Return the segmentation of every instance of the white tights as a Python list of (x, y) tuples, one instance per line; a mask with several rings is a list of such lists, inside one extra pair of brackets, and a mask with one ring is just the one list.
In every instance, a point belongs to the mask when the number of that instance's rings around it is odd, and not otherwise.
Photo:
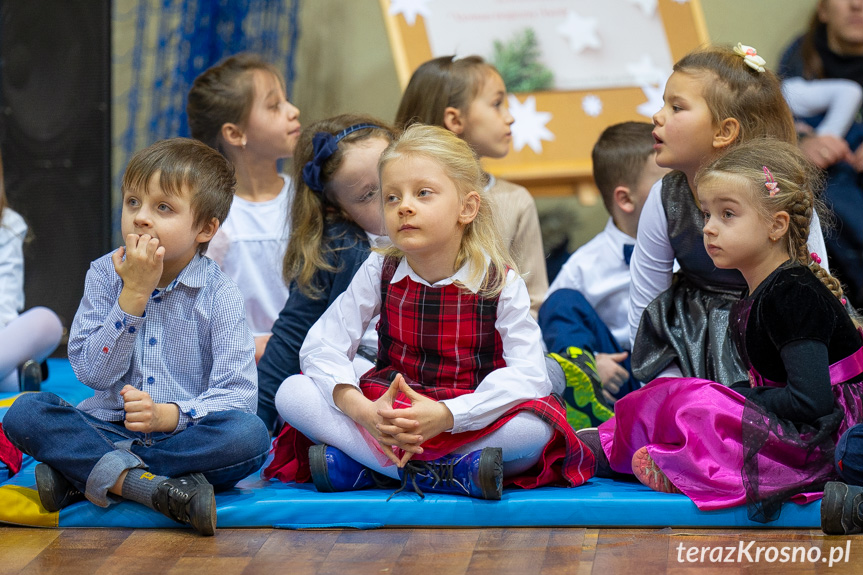
[[(393, 478), (398, 478), (398, 470), (375, 445), (369, 435), (361, 431), (361, 427), (339, 410), (330, 406), (321, 391), (311, 379), (303, 375), (294, 375), (285, 380), (276, 394), (275, 405), (282, 419), (316, 443), (323, 443), (337, 448), (364, 466)], [(509, 476), (521, 473), (536, 464), (553, 433), (551, 426), (532, 413), (521, 412), (495, 431), (460, 449), (460, 453), (468, 453), (487, 447), (502, 447), (504, 476)]]
[(63, 327), (59, 318), (53, 311), (44, 307), (34, 307), (23, 313), (0, 329), (0, 391), (18, 391), (18, 366), (31, 358), (41, 364), (56, 348), (60, 341), (63, 333)]

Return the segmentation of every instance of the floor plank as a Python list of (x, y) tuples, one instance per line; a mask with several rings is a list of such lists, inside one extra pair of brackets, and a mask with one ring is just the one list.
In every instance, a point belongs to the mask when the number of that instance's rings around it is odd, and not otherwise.
[[(755, 572), (782, 575), (809, 573), (857, 574), (863, 554), (863, 537), (829, 537), (817, 530), (639, 529), (532, 528), (325, 530), (220, 529), (214, 538), (201, 537), (189, 530), (71, 529), (44, 529), (0, 527), (0, 575), (57, 573), (68, 574), (127, 575), (169, 573), (188, 575), (249, 575), (283, 573), (294, 575), (443, 575), (490, 574), (592, 575), (672, 573), (676, 575)], [(718, 549), (734, 549), (732, 562), (718, 561)], [(747, 548), (752, 559), (739, 551), (741, 546)], [(782, 549), (790, 554), (783, 562)], [(790, 552), (797, 548), (794, 562)], [(723, 551), (721, 560), (730, 558)]]

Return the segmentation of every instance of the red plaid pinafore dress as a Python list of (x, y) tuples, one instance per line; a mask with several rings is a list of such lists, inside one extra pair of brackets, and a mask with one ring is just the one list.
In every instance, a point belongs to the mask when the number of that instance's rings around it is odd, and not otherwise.
[[(388, 257), (383, 264), (381, 282), (382, 306), (378, 325), (379, 343), (377, 365), (360, 378), (360, 387), (367, 398), (375, 400), (385, 393), (395, 375), (400, 373), (415, 391), (436, 400), (450, 399), (472, 392), (491, 371), (504, 367), (502, 340), (495, 327), (498, 297), (487, 298), (470, 292), (454, 284), (441, 287), (424, 286), (406, 277), (393, 285), (391, 281), (399, 261)], [(443, 433), (423, 443), (424, 453), (413, 457), (419, 460), (431, 460), (456, 451), (462, 446), (473, 442), (499, 428), (521, 411), (533, 413), (552, 426), (554, 432), (537, 465), (518, 476), (506, 478), (506, 483), (528, 488), (552, 484), (572, 486), (580, 485), (592, 476), (594, 465), (593, 453), (580, 442), (567, 422), (563, 402), (558, 396), (554, 395), (516, 405), (486, 428), (456, 434)], [(273, 462), (264, 472), (264, 478), (277, 477), (283, 481), (308, 480), (307, 461), (308, 440), (292, 429), (282, 432), (276, 442)], [(411, 404), (406, 396), (398, 394), (393, 407), (407, 407)]]

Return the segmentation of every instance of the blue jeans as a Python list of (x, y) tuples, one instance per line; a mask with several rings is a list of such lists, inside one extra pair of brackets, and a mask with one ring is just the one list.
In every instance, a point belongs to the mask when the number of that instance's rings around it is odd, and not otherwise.
[[(569, 289), (559, 289), (552, 293), (540, 308), (538, 318), (547, 350), (554, 353), (563, 354), (572, 346), (588, 350), (594, 353), (618, 353), (624, 351), (615, 339), (609, 329), (580, 291)], [(621, 364), (629, 373), (629, 379), (615, 395), (618, 399), (630, 392), (640, 388), (640, 384), (632, 374), (630, 355)]]
[(268, 452), (270, 441), (266, 427), (256, 415), (235, 410), (212, 412), (184, 430), (173, 434), (161, 433), (148, 434), (127, 430), (122, 422), (109, 422), (98, 419), (78, 409), (52, 393), (23, 394), (10, 407), (3, 420), (3, 428), (10, 441), (23, 452), (59, 471), (92, 502), (103, 507), (108, 505), (108, 489), (115, 484), (124, 471), (135, 468), (144, 468), (157, 475), (177, 477), (196, 472), (202, 473), (217, 491), (231, 488), (240, 480), (260, 468)]

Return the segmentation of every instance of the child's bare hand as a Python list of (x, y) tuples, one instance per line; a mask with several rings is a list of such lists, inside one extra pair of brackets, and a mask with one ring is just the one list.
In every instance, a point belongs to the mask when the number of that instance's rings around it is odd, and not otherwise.
[(339, 409), (364, 428), (379, 444), (385, 455), (396, 465), (401, 465), (399, 458), (394, 454), (393, 445), (407, 451), (422, 452), (417, 446), (402, 442), (380, 431), (378, 427), (382, 420), (377, 411), (383, 407), (391, 408), (398, 391), (398, 385), (395, 381), (383, 396), (376, 401), (372, 401), (365, 397), (359, 389), (354, 386), (346, 384), (337, 385), (334, 394), (334, 400)]
[[(158, 284), (163, 272), (163, 260), (165, 252), (165, 248), (159, 244), (159, 240), (147, 234), (127, 234), (126, 239), (126, 245), (119, 248), (112, 255), (112, 260), (117, 273), (123, 281), (123, 290), (120, 297), (120, 306), (128, 313), (135, 315), (140, 315), (143, 309), (139, 304), (143, 301), (145, 308), (147, 300)], [(128, 305), (131, 309), (124, 308), (124, 303)]]
[(616, 403), (616, 398), (613, 394), (617, 393), (621, 388), (629, 379), (629, 373), (621, 364), (628, 356), (628, 352), (625, 351), (611, 354), (599, 353), (595, 354), (597, 372), (600, 378), (605, 399), (612, 404)]
[(154, 402), (149, 394), (130, 385), (126, 385), (120, 392), (124, 402), (124, 409), (126, 413), (125, 422), (125, 427), (130, 430), (145, 433), (175, 431), (179, 418), (179, 410), (175, 404), (158, 404)]
[(400, 462), (402, 466), (410, 459), (411, 454), (422, 453), (421, 443), (430, 439), (453, 427), (453, 417), (446, 405), (422, 395), (410, 388), (402, 376), (398, 375), (392, 383), (398, 386), (398, 390), (405, 394), (411, 400), (411, 407), (402, 409), (394, 409), (390, 406), (377, 410), (383, 421), (379, 427), (381, 431), (396, 439), (402, 444), (414, 445), (419, 449), (411, 450), (402, 447), (407, 452)]

